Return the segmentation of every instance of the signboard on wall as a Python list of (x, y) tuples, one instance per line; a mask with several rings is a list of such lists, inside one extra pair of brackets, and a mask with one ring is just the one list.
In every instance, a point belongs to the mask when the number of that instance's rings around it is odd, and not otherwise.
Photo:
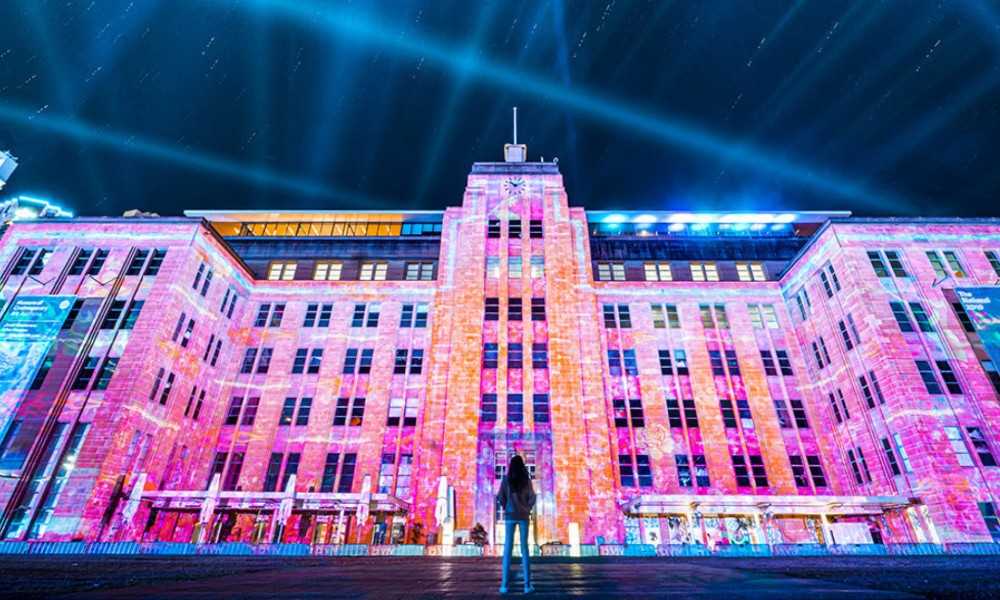
[(58, 334), (74, 303), (75, 296), (21, 296), (15, 298), (0, 321), (0, 432), (4, 431), (16, 410), (24, 390), (28, 387)]
[(970, 287), (968, 288), (956, 288), (955, 292), (969, 316), (984, 345), (985, 349), (994, 365), (1000, 367), (1000, 287)]

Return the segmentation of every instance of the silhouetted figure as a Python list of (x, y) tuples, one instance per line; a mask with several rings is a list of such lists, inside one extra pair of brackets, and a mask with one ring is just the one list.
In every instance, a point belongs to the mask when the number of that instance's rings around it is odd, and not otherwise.
[(511, 459), (506, 476), (502, 480), (498, 500), (504, 511), (506, 527), (503, 557), (503, 566), (502, 583), (500, 589), (501, 594), (507, 594), (514, 533), (515, 526), (519, 529), (525, 594), (535, 591), (531, 583), (528, 544), (528, 527), (532, 509), (536, 500), (529, 473), (520, 455), (515, 455)]

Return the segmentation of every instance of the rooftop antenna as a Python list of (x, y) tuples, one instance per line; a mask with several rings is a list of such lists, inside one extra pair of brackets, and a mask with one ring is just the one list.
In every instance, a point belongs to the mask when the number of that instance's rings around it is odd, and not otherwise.
[(506, 162), (526, 162), (526, 145), (517, 144), (517, 107), (513, 107), (513, 143), (504, 145), (504, 157)]
[(517, 108), (516, 105), (513, 109), (513, 144), (517, 146)]

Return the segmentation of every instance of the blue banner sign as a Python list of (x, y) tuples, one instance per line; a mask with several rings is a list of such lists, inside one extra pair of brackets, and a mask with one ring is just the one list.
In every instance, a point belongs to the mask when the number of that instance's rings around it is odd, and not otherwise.
[(984, 345), (986, 351), (995, 366), (1000, 367), (1000, 287), (972, 287), (968, 288), (956, 288), (955, 291), (959, 299), (969, 316)]
[(55, 340), (73, 305), (76, 296), (21, 296), (14, 299), (0, 322), (0, 431), (4, 430), (10, 416), (15, 413), (23, 392), (29, 385), (49, 350), (51, 343)]

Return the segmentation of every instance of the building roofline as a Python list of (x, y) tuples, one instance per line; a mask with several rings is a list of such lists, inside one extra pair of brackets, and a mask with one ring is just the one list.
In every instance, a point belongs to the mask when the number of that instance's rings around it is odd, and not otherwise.
[(260, 221), (281, 222), (300, 222), (304, 216), (313, 217), (307, 220), (323, 222), (335, 216), (370, 215), (380, 216), (411, 217), (419, 218), (430, 216), (444, 216), (444, 210), (346, 210), (283, 210), (279, 211), (267, 210), (185, 210), (184, 215), (188, 217), (205, 219), (222, 222)]
[(934, 224), (980, 224), (1000, 226), (1000, 218), (990, 217), (973, 217), (969, 218), (961, 217), (849, 217), (831, 219), (822, 224), (810, 237), (806, 244), (791, 258), (783, 270), (778, 274), (777, 279), (781, 280), (796, 266), (799, 261), (812, 247), (816, 241), (833, 225), (840, 224), (873, 225), (898, 224), (917, 224), (921, 225)]

